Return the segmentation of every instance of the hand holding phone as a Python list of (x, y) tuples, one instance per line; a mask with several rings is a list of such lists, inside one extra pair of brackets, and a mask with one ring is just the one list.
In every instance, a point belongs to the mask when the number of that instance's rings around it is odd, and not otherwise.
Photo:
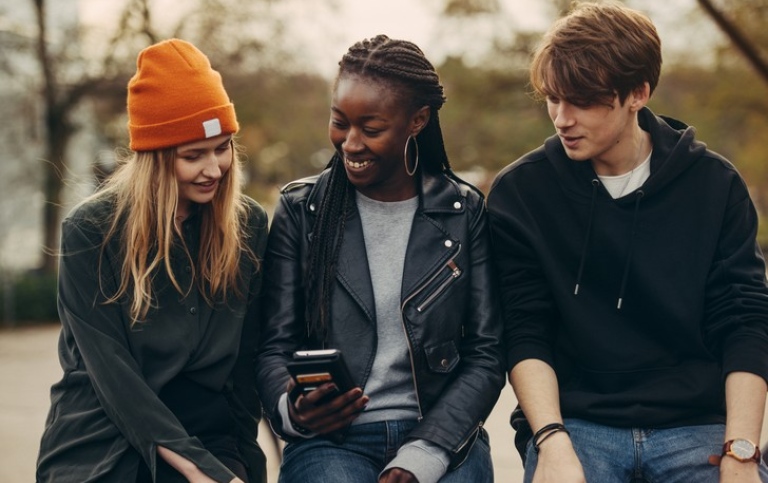
[[(289, 385), (289, 416), (294, 429), (300, 432), (304, 430), (320, 434), (338, 443), (343, 440), (343, 433), (338, 431), (349, 425), (363, 411), (369, 400), (354, 383), (341, 354), (339, 350), (319, 350), (315, 351), (297, 351), (287, 366), (292, 379)], [(333, 388), (329, 391), (329, 383)]]
[(335, 386), (335, 390), (316, 402), (316, 404), (324, 404), (340, 394), (347, 392), (355, 387), (354, 383), (340, 351), (335, 349), (319, 350), (296, 351), (287, 366), (289, 372), (295, 383), (295, 387), (289, 396), (290, 401), (295, 401), (301, 393), (305, 395), (327, 383), (331, 383)]

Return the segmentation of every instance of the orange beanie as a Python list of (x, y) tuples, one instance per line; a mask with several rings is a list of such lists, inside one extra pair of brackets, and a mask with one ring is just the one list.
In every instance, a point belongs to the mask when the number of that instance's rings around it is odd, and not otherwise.
[(135, 151), (148, 151), (171, 147), (228, 133), (236, 133), (239, 128), (234, 108), (224, 88), (220, 74), (212, 68), (208, 59), (203, 53), (190, 43), (179, 39), (171, 39), (160, 42), (141, 51), (137, 60), (137, 71), (128, 84), (127, 108), (129, 121), (130, 148)]

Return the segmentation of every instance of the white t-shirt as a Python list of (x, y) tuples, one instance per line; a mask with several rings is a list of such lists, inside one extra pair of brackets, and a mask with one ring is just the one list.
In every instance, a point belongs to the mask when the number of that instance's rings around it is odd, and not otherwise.
[(630, 171), (621, 175), (613, 176), (602, 176), (598, 175), (598, 177), (610, 195), (615, 199), (620, 198), (629, 194), (640, 188), (650, 175), (650, 165), (652, 151), (644, 161)]

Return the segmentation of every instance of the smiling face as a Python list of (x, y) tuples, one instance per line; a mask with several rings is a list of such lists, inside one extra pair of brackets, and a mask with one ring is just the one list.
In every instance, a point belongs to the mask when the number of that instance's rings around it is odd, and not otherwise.
[(219, 182), (231, 167), (233, 160), (232, 135), (226, 134), (204, 140), (188, 143), (176, 147), (175, 172), (178, 187), (179, 197), (177, 211), (177, 216), (185, 218), (189, 215), (192, 203), (203, 204), (211, 202), (219, 186)]
[(332, 99), (331, 114), (329, 125), (329, 139), (343, 159), (347, 177), (357, 190), (369, 198), (381, 201), (398, 201), (411, 198), (416, 195), (416, 181), (405, 171), (404, 150), (409, 135), (416, 136), (429, 119), (429, 108), (421, 108), (415, 112), (397, 96), (391, 85), (368, 78), (356, 75), (345, 75), (337, 80)]

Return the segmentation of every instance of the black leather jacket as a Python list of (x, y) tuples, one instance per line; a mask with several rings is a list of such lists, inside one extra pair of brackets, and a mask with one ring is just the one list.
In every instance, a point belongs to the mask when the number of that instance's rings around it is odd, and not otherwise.
[[(428, 440), (454, 454), (454, 462), (465, 453), (493, 407), (505, 382), (504, 364), (500, 341), (502, 332), (493, 282), (486, 214), (482, 195), (466, 183), (446, 175), (433, 176), (422, 174), (419, 201), (408, 243), (403, 274), (401, 304), (421, 418), (410, 438)], [(329, 172), (294, 182), (284, 187), (273, 218), (265, 261), (264, 297), (265, 321), (260, 357), (257, 362), (258, 388), (266, 413), (279, 433), (281, 426), (277, 404), (289, 378), (285, 365), (295, 349), (321, 347), (320, 341), (308, 340), (304, 312), (303, 277), (316, 208), (320, 206)], [(331, 306), (332, 318), (329, 347), (341, 349), (356, 383), (364, 388), (372, 366), (376, 348), (374, 297), (369, 274), (361, 221), (354, 205), (346, 223)]]

